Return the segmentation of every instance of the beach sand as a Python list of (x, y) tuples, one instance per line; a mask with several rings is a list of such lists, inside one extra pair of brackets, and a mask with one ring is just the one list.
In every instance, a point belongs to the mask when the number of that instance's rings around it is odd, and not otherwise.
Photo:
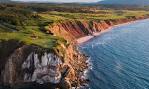
[(132, 21), (120, 24), (116, 25), (114, 25), (110, 27), (107, 29), (103, 30), (99, 32), (96, 32), (91, 35), (82, 37), (77, 39), (77, 43), (80, 44), (90, 40), (95, 37), (97, 36), (101, 36), (100, 35), (109, 31), (115, 27), (117, 27), (129, 24), (139, 21), (141, 20), (135, 20), (137, 21)]

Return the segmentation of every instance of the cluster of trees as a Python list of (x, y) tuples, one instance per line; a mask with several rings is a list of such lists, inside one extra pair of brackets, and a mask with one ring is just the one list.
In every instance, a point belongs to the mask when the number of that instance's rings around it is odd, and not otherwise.
[(40, 22), (40, 18), (41, 19), (37, 14), (36, 12), (30, 9), (25, 5), (21, 4), (23, 5), (19, 4), (0, 4), (0, 28), (5, 27), (5, 28), (7, 27), (8, 29), (21, 30), (23, 29), (27, 26), (38, 26)]
[(38, 17), (38, 15), (34, 15), (34, 14), (31, 10), (27, 9), (24, 9), (26, 8), (22, 6), (3, 4), (4, 5), (0, 5), (0, 23), (7, 23), (13, 25), (20, 26), (24, 25), (28, 25), (27, 22), (31, 20), (37, 19)]

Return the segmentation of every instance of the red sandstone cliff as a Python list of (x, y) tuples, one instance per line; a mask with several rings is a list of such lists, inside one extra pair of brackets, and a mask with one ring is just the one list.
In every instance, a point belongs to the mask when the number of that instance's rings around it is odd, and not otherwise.
[(116, 25), (129, 22), (132, 21), (143, 19), (148, 18), (147, 16), (144, 16), (140, 17), (130, 17), (122, 19), (111, 20), (95, 21), (97, 20), (93, 21), (72, 21), (62, 22), (56, 23), (54, 24), (49, 26), (49, 31), (53, 33), (58, 36), (62, 37), (69, 41), (73, 41), (81, 37), (82, 37), (86, 36), (91, 35), (96, 32), (100, 32), (109, 28), (109, 27), (113, 27), (111, 26)]

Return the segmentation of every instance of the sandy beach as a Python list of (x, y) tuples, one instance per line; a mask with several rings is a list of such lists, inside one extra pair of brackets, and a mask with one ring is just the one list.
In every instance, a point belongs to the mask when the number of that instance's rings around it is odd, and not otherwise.
[(77, 39), (77, 43), (80, 44), (90, 40), (91, 39), (95, 37), (100, 35), (109, 31), (115, 27), (117, 27), (129, 24), (139, 21), (141, 20), (135, 20), (137, 21), (132, 21), (125, 23), (120, 24), (112, 26), (107, 29), (103, 30), (99, 32), (96, 32), (91, 35), (82, 37)]
[(96, 36), (98, 36), (104, 33), (109, 31), (111, 28), (107, 28), (109, 29), (106, 29), (102, 31), (93, 33), (93, 35), (82, 37), (78, 39), (77, 38), (77, 43), (80, 44), (85, 42), (95, 37)]

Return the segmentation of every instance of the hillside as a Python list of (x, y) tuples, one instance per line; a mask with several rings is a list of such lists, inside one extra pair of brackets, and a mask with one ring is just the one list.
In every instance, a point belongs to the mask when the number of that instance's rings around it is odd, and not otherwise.
[(149, 5), (149, 0), (130, 0), (132, 1), (128, 0), (104, 0), (97, 3), (102, 4), (115, 4), (128, 5), (139, 5), (144, 6), (145, 5)]

